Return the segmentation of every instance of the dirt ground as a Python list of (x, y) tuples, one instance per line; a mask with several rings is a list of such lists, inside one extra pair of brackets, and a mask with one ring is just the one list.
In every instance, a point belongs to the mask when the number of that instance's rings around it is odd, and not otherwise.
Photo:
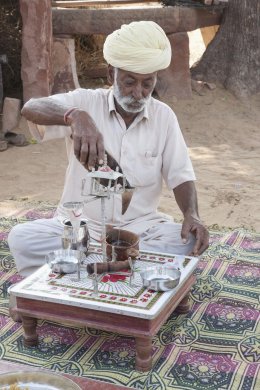
[[(211, 228), (224, 228), (245, 227), (251, 230), (260, 231), (260, 172), (259, 153), (260, 139), (259, 134), (260, 112), (260, 93), (254, 96), (245, 102), (240, 102), (224, 89), (219, 87), (212, 91), (205, 86), (201, 94), (194, 92), (192, 100), (185, 100), (168, 102), (176, 113), (190, 152), (197, 178), (197, 186), (200, 214), (204, 222)], [(40, 144), (31, 143), (25, 147), (10, 147), (5, 151), (0, 153), (0, 216), (6, 216), (11, 215), (25, 205), (43, 202), (57, 203), (60, 197), (63, 185), (63, 180), (67, 163), (64, 140), (57, 140)], [(177, 220), (181, 220), (181, 215), (175, 203), (172, 193), (165, 188), (161, 197), (160, 210), (174, 216)], [(199, 30), (190, 34), (191, 54), (191, 64), (197, 59), (205, 48)], [(29, 141), (33, 143), (25, 120), (21, 118), (19, 125), (15, 131), (26, 135)]]

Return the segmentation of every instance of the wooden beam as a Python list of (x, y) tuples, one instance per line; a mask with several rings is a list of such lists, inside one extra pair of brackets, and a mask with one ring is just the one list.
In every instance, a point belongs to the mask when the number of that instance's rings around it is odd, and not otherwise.
[(221, 3), (228, 3), (229, 0), (201, 0), (199, 1), (206, 5), (219, 5)]
[(182, 7), (164, 7), (157, 5), (158, 6), (124, 8), (122, 7), (115, 8), (83, 9), (52, 9), (53, 27), (54, 34), (80, 34), (84, 35), (89, 34), (101, 34), (108, 35), (116, 29), (120, 28), (122, 24), (127, 24), (133, 21), (150, 20), (156, 22), (164, 29), (167, 34), (178, 32), (185, 32), (195, 30), (198, 28), (220, 24), (223, 10), (216, 10)]
[(159, 1), (143, 0), (94, 0), (80, 1), (82, 0), (76, 1), (66, 1), (56, 0), (58, 1), (53, 0), (52, 3), (52, 7), (71, 8), (87, 7), (91, 7), (99, 5), (103, 5), (105, 7), (109, 7), (115, 5), (121, 5), (142, 4), (147, 3), (151, 4), (156, 3), (158, 4)]

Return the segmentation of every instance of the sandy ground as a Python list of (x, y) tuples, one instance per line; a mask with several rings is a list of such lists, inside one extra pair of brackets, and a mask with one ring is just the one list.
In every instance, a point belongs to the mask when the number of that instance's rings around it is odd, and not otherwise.
[[(259, 135), (260, 112), (260, 94), (256, 95), (246, 102), (241, 103), (221, 87), (211, 90), (205, 87), (200, 95), (194, 92), (191, 100), (173, 102), (169, 103), (177, 115), (190, 152), (197, 178), (197, 186), (200, 214), (207, 226), (221, 228), (245, 227), (251, 230), (260, 231), (260, 211), (259, 192), (260, 174), (259, 153), (260, 139)], [(11, 147), (6, 151), (0, 153), (0, 216), (6, 216), (11, 215), (25, 205), (41, 202), (57, 203), (60, 197), (63, 185), (63, 180), (67, 162), (64, 141), (57, 140), (40, 144), (30, 144), (25, 147)], [(161, 197), (160, 210), (175, 216), (176, 220), (181, 220), (181, 215), (175, 203), (172, 193), (165, 188)], [(191, 63), (197, 59), (205, 48), (199, 30), (190, 34), (191, 50)], [(23, 133), (31, 140), (25, 120), (21, 119), (19, 126), (15, 131)]]

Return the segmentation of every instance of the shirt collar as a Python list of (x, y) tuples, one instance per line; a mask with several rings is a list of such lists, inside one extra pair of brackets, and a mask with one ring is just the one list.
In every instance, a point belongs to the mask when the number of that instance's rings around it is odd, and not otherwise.
[[(109, 93), (108, 100), (109, 112), (116, 111), (116, 109), (114, 99), (113, 89), (111, 88), (110, 92)], [(146, 104), (144, 108), (139, 114), (141, 117), (142, 120), (144, 118), (149, 119), (148, 108), (149, 103), (147, 104)]]

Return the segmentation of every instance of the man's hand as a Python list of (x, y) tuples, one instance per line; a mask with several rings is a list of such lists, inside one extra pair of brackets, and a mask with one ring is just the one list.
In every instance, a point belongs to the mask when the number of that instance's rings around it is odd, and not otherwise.
[(67, 125), (71, 126), (73, 141), (74, 139), (74, 150), (76, 157), (86, 169), (90, 170), (97, 165), (101, 165), (103, 163), (105, 151), (104, 152), (103, 136), (98, 130), (96, 125), (90, 115), (86, 112), (75, 107), (70, 107), (57, 102), (51, 97), (42, 97), (44, 98), (31, 99), (27, 102), (25, 104), (21, 112), (26, 119), (38, 125)]
[(198, 212), (197, 195), (195, 185), (193, 181), (188, 181), (181, 184), (175, 188), (173, 190), (176, 200), (184, 216), (184, 220), (182, 226), (181, 236), (184, 242), (188, 240), (189, 233), (193, 234), (196, 240), (196, 242), (192, 250), (188, 255), (197, 256), (201, 254), (208, 248), (209, 244), (209, 234), (207, 230), (200, 220)]
[(195, 218), (191, 216), (188, 216), (184, 218), (184, 220), (182, 226), (181, 236), (184, 242), (188, 240), (189, 233), (193, 234), (196, 240), (195, 244), (192, 250), (188, 255), (193, 256), (198, 256), (200, 255), (208, 248), (209, 244), (209, 234), (207, 230), (200, 220)]
[(74, 143), (74, 152), (76, 157), (85, 168), (91, 171), (97, 164), (99, 165), (103, 164), (105, 151), (104, 149), (103, 136), (98, 130), (95, 123), (88, 113), (82, 110), (76, 109), (70, 114), (68, 118), (68, 122), (71, 126)]

